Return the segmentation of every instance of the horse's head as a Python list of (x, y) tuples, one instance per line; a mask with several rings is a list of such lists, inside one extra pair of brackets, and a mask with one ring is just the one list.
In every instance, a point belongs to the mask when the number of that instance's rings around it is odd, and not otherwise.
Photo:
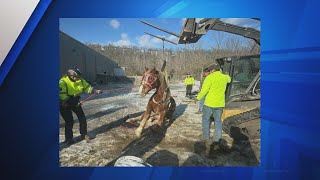
[(145, 71), (142, 79), (140, 88), (139, 92), (140, 92), (142, 96), (144, 96), (150, 91), (155, 88), (158, 88), (160, 84), (159, 77), (159, 72), (154, 68), (151, 69), (145, 68)]

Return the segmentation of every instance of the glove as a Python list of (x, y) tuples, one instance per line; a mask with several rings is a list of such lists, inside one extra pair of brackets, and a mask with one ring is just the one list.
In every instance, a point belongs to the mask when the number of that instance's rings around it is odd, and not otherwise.
[(100, 94), (104, 91), (100, 90), (96, 90), (95, 94), (96, 92), (96, 94)]
[(95, 90), (95, 89), (91, 92), (94, 94), (101, 94), (102, 92), (102, 90)]
[(83, 102), (81, 101), (75, 106), (80, 107), (81, 106)]

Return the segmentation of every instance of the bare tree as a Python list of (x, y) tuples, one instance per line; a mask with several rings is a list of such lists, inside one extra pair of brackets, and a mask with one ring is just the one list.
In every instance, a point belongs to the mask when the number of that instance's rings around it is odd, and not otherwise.
[(213, 63), (215, 59), (227, 56), (241, 55), (258, 54), (260, 50), (259, 46), (254, 46), (254, 42), (250, 40), (241, 40), (240, 37), (234, 36), (227, 36), (222, 32), (218, 32), (214, 37), (212, 41), (217, 45), (212, 49), (209, 48), (205, 49), (205, 44), (201, 41), (195, 44), (190, 44), (174, 49), (176, 50), (166, 49), (165, 48), (164, 57), (162, 55), (162, 49), (156, 49), (152, 48), (144, 49), (138, 48), (133, 46), (129, 47), (118, 47), (111, 45), (103, 45), (86, 43), (86, 45), (110, 59), (122, 67), (126, 67), (126, 75), (141, 75), (144, 71), (144, 67), (155, 67), (159, 69), (161, 68), (164, 58), (168, 59), (168, 72), (175, 78), (182, 78), (184, 74), (189, 72), (199, 78), (202, 67)]
[(215, 33), (214, 31), (213, 37), (214, 45), (215, 49), (220, 50), (221, 50), (225, 41), (226, 37), (225, 38), (225, 34), (224, 32), (216, 31)]

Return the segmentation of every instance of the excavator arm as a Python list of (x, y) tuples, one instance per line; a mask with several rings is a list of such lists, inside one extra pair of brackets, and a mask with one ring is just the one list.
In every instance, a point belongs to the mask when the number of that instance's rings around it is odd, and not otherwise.
[(253, 28), (248, 27), (244, 27), (231, 24), (220, 21), (218, 18), (205, 18), (207, 19), (202, 19), (197, 26), (198, 26), (195, 32), (195, 33), (199, 35), (203, 35), (207, 33), (208, 30), (213, 30), (226, 32), (239, 35), (247, 38), (252, 39), (258, 44), (260, 45), (260, 31), (257, 30)]
[[(260, 31), (253, 28), (239, 26), (223, 22), (218, 18), (207, 18), (203, 19), (198, 23), (197, 23), (195, 18), (187, 18), (185, 22), (181, 32), (180, 35), (177, 34), (166, 30), (143, 21), (142, 22), (152, 27), (157, 29), (175, 36), (179, 38), (178, 40), (178, 44), (182, 44), (195, 43), (204, 35), (210, 30), (214, 30), (219, 31), (226, 32), (243, 36), (244, 37), (254, 40), (259, 46), (260, 44)], [(254, 18), (252, 19), (259, 20), (258, 18)]]

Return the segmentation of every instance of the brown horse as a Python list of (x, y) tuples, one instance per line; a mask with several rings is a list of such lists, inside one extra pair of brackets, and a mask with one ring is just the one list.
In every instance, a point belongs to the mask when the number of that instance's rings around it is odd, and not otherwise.
[(175, 110), (176, 106), (175, 100), (171, 96), (170, 90), (165, 79), (165, 75), (155, 69), (156, 68), (148, 69), (147, 68), (142, 79), (140, 90), (141, 95), (144, 96), (153, 89), (156, 89), (156, 91), (150, 98), (147, 105), (146, 110), (140, 118), (141, 122), (139, 126), (135, 131), (137, 138), (141, 137), (141, 134), (144, 128), (146, 123), (150, 117), (152, 112), (153, 112), (159, 115), (157, 122), (152, 128), (155, 131), (159, 130), (163, 123), (166, 118), (170, 119)]

